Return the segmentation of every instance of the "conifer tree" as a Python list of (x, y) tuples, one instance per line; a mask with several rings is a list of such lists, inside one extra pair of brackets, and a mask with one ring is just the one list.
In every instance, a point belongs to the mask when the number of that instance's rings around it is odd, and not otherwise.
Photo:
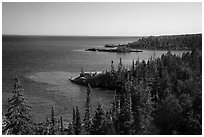
[(32, 134), (31, 129), (31, 122), (29, 113), (30, 109), (30, 106), (28, 106), (26, 101), (23, 95), (23, 89), (21, 84), (18, 78), (15, 78), (13, 89), (13, 96), (10, 100), (9, 98), (9, 106), (8, 110), (6, 114), (6, 118), (8, 122), (6, 128), (3, 130), (9, 130), (9, 132), (8, 134), (22, 135), (23, 134)]
[(142, 90), (140, 91), (141, 97), (141, 111), (142, 109), (141, 114), (142, 114), (141, 119), (142, 117), (141, 122), (141, 134), (146, 135), (151, 134), (152, 131), (150, 130), (152, 123), (153, 117), (152, 119), (152, 114), (154, 109), (153, 106), (155, 104), (153, 104), (150, 92), (150, 87), (146, 87), (146, 89), (144, 86), (144, 90)]
[(60, 132), (63, 136), (63, 131), (64, 129), (63, 124), (63, 120), (61, 116), (60, 118)]
[(120, 111), (120, 107), (118, 99), (116, 92), (116, 90), (114, 96), (112, 103), (111, 116), (112, 122), (114, 126), (114, 130), (117, 131), (118, 127), (119, 126), (117, 126), (119, 121), (118, 120), (119, 113)]
[(54, 127), (55, 125), (55, 113), (53, 105), (51, 108), (51, 123)]
[(111, 112), (113, 119), (115, 119), (116, 111), (116, 105), (117, 101), (116, 103), (117, 99), (116, 91), (115, 91), (112, 103), (112, 107)]
[(150, 134), (150, 127), (152, 123), (152, 116), (151, 116), (154, 109), (153, 108), (153, 103), (152, 101), (149, 87), (147, 87), (145, 88), (143, 83), (138, 85), (137, 86), (133, 93), (132, 94), (132, 111), (134, 120), (132, 125), (134, 130), (133, 129), (133, 134)]
[(90, 130), (92, 122), (91, 115), (91, 111), (90, 98), (90, 94), (92, 91), (91, 92), (91, 87), (88, 83), (87, 92), (87, 94), (85, 108), (85, 113), (84, 120), (83, 120), (85, 128), (85, 132), (88, 134), (90, 134)]
[(132, 62), (132, 71), (136, 70), (135, 69), (134, 59)]
[(111, 62), (111, 72), (113, 75), (114, 71), (114, 68), (113, 59)]
[(116, 133), (115, 128), (113, 122), (112, 112), (110, 111), (108, 112), (106, 112), (105, 117), (105, 118), (102, 123), (102, 127), (101, 128), (102, 134), (111, 135), (115, 135)]
[(120, 132), (120, 134), (126, 135), (130, 134), (131, 128), (131, 109), (129, 100), (126, 98), (124, 98), (124, 103), (121, 108), (121, 110), (119, 116)]
[(104, 118), (104, 111), (102, 107), (102, 105), (103, 104), (99, 103), (97, 109), (96, 107), (95, 115), (93, 119), (93, 122), (91, 130), (91, 134), (96, 135), (101, 135), (105, 133), (106, 132), (102, 130), (102, 126), (105, 119)]
[(118, 65), (118, 71), (121, 72), (123, 66), (121, 57), (120, 60), (120, 61)]
[(73, 109), (73, 114), (72, 121), (72, 125), (75, 126), (76, 120), (76, 112), (74, 107)]
[(76, 111), (75, 115), (76, 119), (75, 118), (74, 132), (77, 136), (78, 135), (81, 133), (81, 128), (82, 130), (81, 126), (81, 122), (80, 113), (78, 107), (76, 107), (75, 113)]
[(120, 125), (119, 116), (121, 111), (121, 107), (120, 103), (121, 105), (120, 101), (119, 96), (115, 101), (115, 114), (113, 118), (113, 123), (116, 131), (119, 135), (120, 129)]
[(55, 134), (55, 121), (56, 123), (55, 118), (55, 113), (53, 105), (51, 108), (51, 123), (50, 134), (53, 135)]

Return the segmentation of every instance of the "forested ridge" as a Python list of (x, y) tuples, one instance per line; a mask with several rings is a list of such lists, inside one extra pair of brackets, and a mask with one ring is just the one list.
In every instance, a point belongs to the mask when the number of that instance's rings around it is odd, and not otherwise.
[(180, 50), (191, 50), (194, 48), (202, 49), (202, 34), (188, 34), (184, 35), (176, 35), (152, 36), (145, 37), (139, 38), (137, 41), (130, 43), (122, 45), (125, 46), (132, 48), (139, 49), (163, 49)]
[(128, 68), (123, 67), (122, 59), (116, 69), (112, 61), (111, 71), (107, 72), (104, 81), (114, 86), (115, 94), (109, 111), (104, 111), (101, 102), (95, 110), (95, 114), (91, 114), (91, 104), (90, 104), (92, 88), (89, 84), (87, 88), (87, 95), (84, 110), (85, 108), (85, 116), (80, 115), (80, 111), (77, 106), (73, 110), (73, 119), (68, 125), (64, 123), (63, 118), (57, 119), (55, 115), (55, 111), (53, 105), (51, 108), (51, 112), (50, 116), (40, 123), (34, 123), (31, 119), (29, 112), (31, 109), (28, 105), (23, 95), (23, 89), (20, 82), (16, 77), (13, 88), (13, 94), (12, 98), (8, 99), (9, 107), (7, 112), (3, 119), (3, 134), (46, 134), (53, 135), (57, 134), (62, 135), (66, 134), (70, 135), (75, 134), (91, 134), (95, 135), (106, 134), (123, 134), (127, 135), (132, 134), (139, 134), (143, 135), (154, 134), (202, 134), (202, 55), (201, 51), (195, 49), (190, 52), (183, 53), (181, 57), (172, 54), (170, 51), (166, 54), (156, 59), (152, 58), (146, 62), (137, 60), (132, 62), (132, 66)]

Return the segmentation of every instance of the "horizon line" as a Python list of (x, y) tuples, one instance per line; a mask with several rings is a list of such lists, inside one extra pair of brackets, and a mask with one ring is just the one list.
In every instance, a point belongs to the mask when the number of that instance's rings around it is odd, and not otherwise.
[(72, 37), (142, 37), (157, 36), (165, 36), (180, 35), (189, 35), (198, 34), (202, 34), (202, 32), (197, 32), (199, 33), (188, 33), (172, 34), (168, 34), (152, 35), (54, 35), (50, 34), (52, 35), (46, 34), (38, 34), (40, 35), (36, 34), (2, 34), (2, 36), (51, 36), (49, 37), (54, 36), (54, 37), (58, 36), (61, 37), (59, 36), (63, 36), (67, 37), (65, 36)]

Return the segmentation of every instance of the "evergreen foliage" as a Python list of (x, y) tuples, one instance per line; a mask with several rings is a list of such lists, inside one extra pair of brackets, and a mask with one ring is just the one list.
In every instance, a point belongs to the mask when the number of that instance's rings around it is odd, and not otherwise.
[(103, 124), (105, 120), (105, 113), (102, 107), (102, 106), (101, 102), (96, 109), (94, 119), (93, 117), (93, 122), (91, 130), (90, 134), (91, 133), (93, 135), (101, 135), (106, 134), (106, 130), (105, 132), (103, 125), (104, 126)]
[(7, 134), (23, 135), (28, 134), (32, 134), (32, 130), (31, 123), (32, 125), (30, 118), (31, 118), (29, 114), (30, 108), (30, 106), (28, 106), (23, 94), (23, 89), (21, 84), (17, 77), (15, 79), (13, 89), (13, 97), (10, 99), (8, 99), (9, 106), (8, 111), (5, 116), (6, 116), (6, 121), (7, 121), (6, 125), (3, 129), (3, 132), (7, 132)]
[(92, 92), (91, 89), (90, 85), (88, 84), (87, 90), (87, 94), (85, 108), (85, 114), (83, 122), (84, 122), (85, 130), (86, 134), (90, 134), (91, 127), (92, 123), (91, 112), (90, 97), (90, 93)]
[(75, 121), (73, 125), (74, 129), (74, 134), (79, 135), (80, 135), (82, 127), (81, 126), (81, 122), (80, 113), (78, 107), (76, 107), (75, 110)]
[(138, 41), (126, 44), (127, 45), (123, 45), (131, 48), (144, 49), (161, 49), (178, 50), (183, 50), (196, 48), (198, 49), (202, 49), (202, 34), (192, 34), (190, 35), (180, 35), (162, 36), (155, 36), (143, 37), (138, 40)]

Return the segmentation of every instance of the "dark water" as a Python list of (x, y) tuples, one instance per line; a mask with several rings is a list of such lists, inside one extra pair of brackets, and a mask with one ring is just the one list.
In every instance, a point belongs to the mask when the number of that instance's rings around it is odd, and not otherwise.
[[(79, 107), (83, 116), (86, 94), (86, 87), (80, 86), (72, 83), (68, 80), (70, 77), (78, 75), (81, 68), (82, 68), (86, 71), (99, 71), (109, 69), (111, 60), (114, 60), (115, 66), (119, 61), (120, 56), (126, 66), (130, 65), (133, 59), (148, 59), (154, 55), (154, 51), (150, 50), (145, 50), (141, 53), (131, 53), (127, 54), (95, 52), (87, 52), (83, 49), (94, 47), (101, 47), (106, 44), (115, 44), (126, 43), (137, 40), (137, 38), (123, 37), (39, 37), (21, 37), (14, 36), (10, 37), (3, 37), (2, 52), (2, 90), (2, 100), (3, 114), (6, 112), (8, 97), (11, 97), (12, 93), (13, 78), (17, 75), (23, 84), (24, 94), (32, 108), (32, 113), (34, 121), (40, 121), (45, 120), (45, 117), (50, 115), (50, 110), (51, 106), (55, 107), (57, 117), (62, 115), (64, 120), (70, 120), (73, 106), (79, 106)], [(110, 108), (110, 103), (114, 94), (109, 91), (95, 88), (92, 93), (91, 98), (92, 107), (95, 108), (99, 101), (103, 103), (103, 106), (106, 110)], [(155, 56), (158, 57), (167, 51), (156, 51)], [(175, 54), (181, 55), (183, 51), (174, 51)]]

